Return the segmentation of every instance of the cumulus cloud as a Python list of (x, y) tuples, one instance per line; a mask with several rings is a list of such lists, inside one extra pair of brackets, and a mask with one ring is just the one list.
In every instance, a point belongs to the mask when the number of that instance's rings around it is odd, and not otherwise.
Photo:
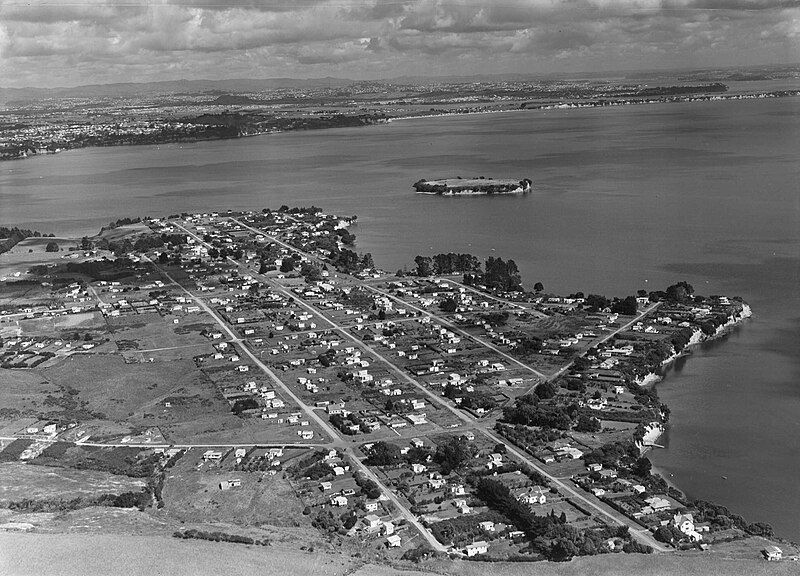
[(0, 4), (0, 83), (10, 86), (163, 79), (176, 77), (293, 76), (336, 75), (369, 78), (408, 74), (483, 72), (545, 72), (565, 70), (642, 68), (651, 66), (718, 65), (796, 60), (800, 58), (800, 0), (245, 0), (150, 0), (140, 3), (85, 0), (78, 4), (56, 4), (51, 0), (9, 1)]

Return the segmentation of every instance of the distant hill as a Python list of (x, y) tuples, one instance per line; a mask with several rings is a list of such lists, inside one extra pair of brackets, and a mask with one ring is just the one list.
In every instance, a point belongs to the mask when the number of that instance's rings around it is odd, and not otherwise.
[(241, 95), (223, 94), (218, 97), (212, 101), (213, 104), (222, 105), (240, 105), (255, 104), (260, 101)]
[(91, 84), (72, 87), (40, 88), (36, 87), (14, 88), (0, 88), (0, 102), (7, 103), (13, 101), (28, 101), (52, 98), (79, 97), (118, 97), (165, 94), (197, 94), (213, 92), (225, 95), (231, 92), (255, 92), (285, 88), (318, 88), (347, 86), (353, 84), (353, 80), (342, 78), (326, 77), (309, 79), (283, 78), (252, 79), (198, 80), (182, 80), (136, 83)]

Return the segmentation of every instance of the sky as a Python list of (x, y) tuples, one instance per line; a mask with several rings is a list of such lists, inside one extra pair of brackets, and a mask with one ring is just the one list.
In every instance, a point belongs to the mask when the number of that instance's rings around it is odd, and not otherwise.
[(280, 77), (309, 78), (330, 76), (358, 79), (389, 78), (406, 75), (431, 76), (518, 73), (539, 74), (588, 71), (718, 67), (800, 62), (800, 0), (258, 0), (124, 0), (103, 2), (95, 0), (0, 0), (0, 87), (54, 87), (97, 83), (191, 79), (263, 78)]

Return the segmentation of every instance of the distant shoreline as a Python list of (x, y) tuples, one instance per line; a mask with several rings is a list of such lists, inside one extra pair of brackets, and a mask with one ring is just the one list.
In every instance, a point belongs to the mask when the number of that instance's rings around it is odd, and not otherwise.
[[(709, 102), (718, 101), (769, 99), (800, 96), (800, 88), (783, 90), (765, 91), (749, 94), (713, 94), (698, 96), (662, 96), (651, 98), (638, 98), (602, 99), (546, 104), (530, 104), (524, 102), (520, 107), (489, 110), (470, 110), (444, 111), (437, 113), (408, 114), (399, 116), (386, 116), (379, 122), (350, 126), (336, 126), (312, 128), (282, 129), (273, 129), (232, 135), (211, 133), (197, 136), (173, 137), (161, 140), (134, 142), (121, 140), (102, 144), (92, 144), (67, 146), (53, 150), (31, 151), (26, 150), (21, 153), (0, 155), (0, 161), (24, 160), (34, 157), (56, 154), (71, 150), (86, 148), (98, 148), (130, 146), (157, 146), (169, 144), (192, 144), (200, 142), (235, 140), (242, 138), (290, 132), (325, 130), (337, 128), (360, 128), (382, 123), (389, 124), (395, 121), (454, 116), (464, 116), (531, 111), (566, 110), (674, 103)], [(207, 130), (215, 126), (206, 126)]]

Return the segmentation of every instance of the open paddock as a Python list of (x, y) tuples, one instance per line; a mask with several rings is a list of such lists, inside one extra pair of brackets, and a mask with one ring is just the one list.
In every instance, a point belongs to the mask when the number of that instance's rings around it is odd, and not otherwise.
[(144, 480), (93, 470), (79, 470), (67, 467), (56, 467), (26, 464), (18, 462), (0, 463), (0, 502), (14, 502), (27, 499), (42, 500), (67, 500), (72, 498), (140, 491), (145, 485)]
[[(183, 457), (174, 467), (168, 470), (162, 494), (165, 502), (164, 512), (174, 520), (190, 523), (214, 523), (221, 522), (248, 526), (269, 525), (310, 528), (310, 519), (302, 514), (303, 504), (295, 495), (292, 486), (283, 477), (282, 471), (272, 475), (261, 472), (234, 471), (215, 469), (205, 466), (198, 468), (193, 458)], [(241, 479), (241, 485), (225, 490), (220, 489), (220, 483), (232, 479)], [(190, 451), (202, 454), (201, 449)]]
[(182, 387), (212, 397), (206, 381), (191, 361), (181, 361), (128, 365), (120, 355), (73, 355), (57, 365), (40, 371), (41, 375), (56, 386), (77, 390), (76, 400), (89, 410), (100, 413), (113, 420), (139, 420), (152, 403), (161, 399)]

